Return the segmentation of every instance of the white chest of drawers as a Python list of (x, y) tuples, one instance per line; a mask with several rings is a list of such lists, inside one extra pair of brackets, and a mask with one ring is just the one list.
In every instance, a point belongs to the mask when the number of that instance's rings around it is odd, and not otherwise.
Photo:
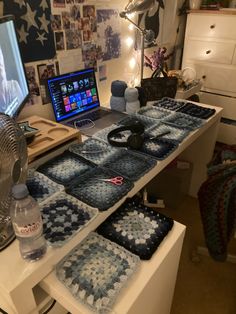
[(220, 125), (218, 136), (218, 141), (229, 144), (236, 144), (236, 11), (224, 10), (218, 12), (198, 10), (199, 11), (191, 11), (188, 15), (186, 28), (182, 68), (189, 67), (193, 68), (197, 74), (197, 78), (202, 79), (202, 86), (200, 98), (201, 102), (223, 107), (223, 118), (225, 118)]

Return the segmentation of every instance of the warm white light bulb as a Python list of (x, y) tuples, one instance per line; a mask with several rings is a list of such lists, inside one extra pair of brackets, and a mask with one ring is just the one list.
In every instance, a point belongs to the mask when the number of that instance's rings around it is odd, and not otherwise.
[(133, 11), (132, 13), (128, 13), (127, 15), (129, 19), (131, 19), (135, 17), (135, 13)]
[(129, 62), (129, 65), (131, 69), (134, 69), (136, 65), (136, 61), (134, 57), (132, 57)]
[(133, 24), (129, 24), (128, 27), (128, 28), (130, 31), (134, 30), (134, 25)]
[(132, 46), (134, 41), (132, 37), (127, 37), (126, 39), (126, 43), (127, 47), (131, 47)]

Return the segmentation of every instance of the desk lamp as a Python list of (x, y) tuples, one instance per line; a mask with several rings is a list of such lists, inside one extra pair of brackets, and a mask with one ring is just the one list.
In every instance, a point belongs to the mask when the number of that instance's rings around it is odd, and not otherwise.
[(138, 26), (138, 24), (131, 20), (129, 16), (130, 14), (135, 13), (143, 13), (147, 11), (155, 5), (156, 0), (130, 0), (127, 5), (126, 4), (125, 10), (120, 13), (120, 17), (125, 19), (132, 23), (136, 29), (140, 32), (141, 36), (141, 67), (140, 65), (141, 70), (140, 77), (140, 82), (143, 78), (143, 74), (144, 58), (144, 41), (148, 42), (149, 43), (154, 42), (155, 38), (154, 32), (151, 30), (147, 30), (142, 28)]

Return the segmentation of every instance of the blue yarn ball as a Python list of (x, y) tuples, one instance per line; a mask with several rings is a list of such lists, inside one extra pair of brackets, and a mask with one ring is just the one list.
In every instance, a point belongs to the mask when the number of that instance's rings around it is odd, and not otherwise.
[(126, 108), (126, 103), (124, 97), (121, 97), (111, 96), (110, 101), (110, 107), (112, 110), (121, 111), (119, 112), (124, 112)]
[(111, 93), (113, 96), (120, 97), (124, 97), (124, 93), (126, 88), (127, 88), (127, 85), (125, 81), (117, 80), (116, 80), (112, 82), (111, 87)]

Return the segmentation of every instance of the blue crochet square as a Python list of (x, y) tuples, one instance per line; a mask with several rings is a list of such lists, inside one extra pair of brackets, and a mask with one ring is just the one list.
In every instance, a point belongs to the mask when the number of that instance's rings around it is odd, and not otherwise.
[(155, 119), (161, 119), (170, 115), (171, 112), (172, 111), (161, 108), (160, 108), (153, 106), (147, 106), (143, 107), (136, 113), (142, 115)]
[(74, 144), (69, 147), (69, 150), (74, 153), (79, 155), (93, 163), (98, 165), (104, 162), (110, 156), (117, 153), (119, 151), (118, 150), (107, 143), (101, 140), (99, 140), (95, 138), (89, 138), (82, 143), (80, 144)]
[(29, 170), (28, 175), (26, 182), (30, 195), (39, 203), (40, 203), (44, 201), (53, 195), (58, 192), (64, 191), (64, 186), (58, 184), (51, 180), (46, 176), (36, 171), (30, 171)]
[(107, 143), (108, 141), (107, 137), (109, 132), (113, 130), (114, 129), (118, 128), (117, 124), (112, 124), (112, 125), (103, 129), (102, 129), (97, 132), (93, 134), (92, 138), (96, 139), (101, 140)]
[(168, 233), (172, 228), (173, 224), (173, 220), (145, 206), (134, 201), (131, 200), (126, 202), (103, 223), (98, 227), (97, 232), (103, 236), (111, 240), (124, 247), (144, 260), (150, 259)]
[(165, 97), (160, 100), (154, 103), (153, 106), (164, 108), (170, 110), (177, 111), (177, 110), (185, 105), (185, 102), (183, 101), (173, 99), (171, 98)]
[(142, 123), (144, 127), (144, 128), (146, 132), (146, 129), (156, 124), (157, 122), (157, 120), (147, 116), (140, 114), (136, 113), (134, 114), (128, 115), (117, 123), (117, 125), (122, 126), (126, 126), (131, 124), (135, 122), (136, 121), (138, 121)]
[(201, 119), (193, 117), (189, 115), (183, 113), (177, 112), (173, 112), (172, 114), (164, 118), (163, 118), (162, 122), (172, 125), (186, 128), (192, 130), (196, 129), (201, 127), (205, 121)]
[(94, 167), (94, 165), (77, 155), (69, 151), (65, 151), (65, 152), (58, 156), (50, 160), (38, 168), (37, 170), (45, 175), (54, 181), (65, 186), (69, 185), (81, 175)]
[(107, 210), (115, 204), (127, 194), (133, 187), (133, 183), (124, 177), (122, 185), (116, 185), (111, 182), (104, 181), (104, 179), (111, 179), (120, 175), (108, 169), (97, 167), (92, 170), (87, 172), (83, 175), (79, 177), (77, 181), (73, 183), (69, 188), (68, 186), (67, 192), (80, 200), (85, 203), (95, 208), (97, 208), (101, 211)]
[(184, 106), (178, 109), (177, 111), (180, 112), (202, 119), (207, 119), (211, 117), (215, 113), (215, 109), (211, 108), (207, 108), (199, 105), (194, 104), (190, 102), (187, 102)]
[(139, 152), (150, 155), (154, 157), (158, 160), (162, 160), (169, 156), (178, 146), (178, 143), (173, 141), (165, 140), (160, 138), (156, 139), (152, 139), (146, 138), (142, 146), (139, 150)]
[[(137, 269), (140, 263), (139, 258), (118, 245), (104, 238), (96, 233), (92, 232), (87, 238), (70, 252), (56, 267), (56, 273), (57, 277), (67, 288), (74, 297), (80, 302), (88, 306), (89, 308), (97, 313), (108, 313), (116, 299), (121, 289), (128, 284), (128, 281)], [(107, 311), (98, 311), (103, 308), (107, 308)]]
[(152, 137), (156, 138), (155, 137), (170, 141), (173, 141), (182, 142), (184, 138), (186, 138), (190, 132), (190, 130), (186, 128), (184, 128), (180, 126), (175, 126), (162, 123), (159, 123), (159, 124), (148, 129), (146, 133), (152, 138)]
[(43, 203), (40, 207), (42, 215), (43, 221), (43, 230), (45, 238), (50, 246), (61, 246), (85, 226), (93, 219), (95, 218), (98, 213), (98, 210), (90, 207), (77, 200), (77, 199), (65, 193), (61, 193)]
[(118, 173), (118, 174), (128, 178), (129, 180), (134, 181), (138, 180), (155, 166), (156, 166), (157, 162), (154, 158), (133, 152), (130, 150), (123, 149), (119, 149), (116, 154), (114, 154), (108, 158), (107, 159), (102, 165), (104, 168), (108, 168)]

